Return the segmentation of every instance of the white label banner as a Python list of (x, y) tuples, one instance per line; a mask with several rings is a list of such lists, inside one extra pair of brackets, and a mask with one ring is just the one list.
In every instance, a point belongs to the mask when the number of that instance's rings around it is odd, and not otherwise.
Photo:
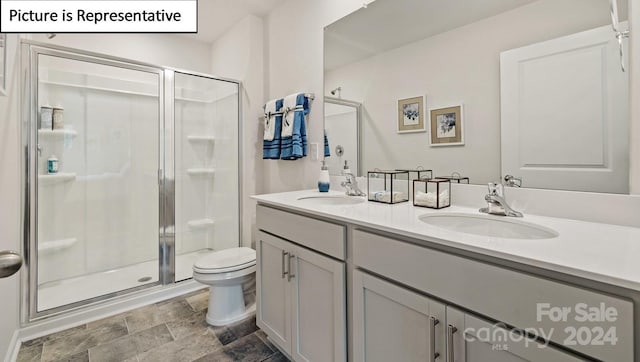
[(31, 33), (43, 32), (48, 33), (60, 33), (69, 32), (90, 33), (94, 32), (113, 33), (161, 32), (166, 33), (197, 33), (197, 0), (162, 0), (158, 1), (120, 0), (63, 1), (49, 0), (43, 1), (17, 0), (0, 0), (0, 32)]

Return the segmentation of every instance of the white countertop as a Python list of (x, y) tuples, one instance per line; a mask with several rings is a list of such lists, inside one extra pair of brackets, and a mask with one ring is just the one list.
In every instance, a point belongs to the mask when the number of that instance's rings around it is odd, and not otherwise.
[(479, 236), (448, 230), (427, 224), (419, 220), (420, 215), (440, 213), (463, 213), (480, 214), (477, 209), (452, 205), (451, 207), (438, 210), (413, 206), (411, 201), (392, 205), (370, 202), (351, 205), (317, 205), (298, 200), (302, 197), (326, 195), (345, 195), (336, 191), (321, 194), (316, 189), (260, 195), (251, 197), (262, 204), (277, 206), (343, 222), (367, 227), (495, 257), (618, 286), (640, 291), (640, 228), (597, 223), (525, 214), (523, 218), (517, 219), (552, 229), (560, 235), (551, 239), (511, 239)]

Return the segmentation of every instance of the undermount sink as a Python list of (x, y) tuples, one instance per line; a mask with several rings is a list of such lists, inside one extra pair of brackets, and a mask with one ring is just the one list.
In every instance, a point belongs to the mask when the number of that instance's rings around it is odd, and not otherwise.
[(548, 228), (522, 221), (513, 218), (459, 213), (447, 213), (445, 214), (428, 214), (420, 216), (419, 220), (425, 223), (448, 230), (488, 237), (516, 239), (550, 239), (558, 236), (558, 233)]
[(311, 196), (301, 197), (297, 199), (306, 203), (318, 205), (352, 205), (362, 203), (366, 201), (363, 197), (340, 195), (315, 195)]

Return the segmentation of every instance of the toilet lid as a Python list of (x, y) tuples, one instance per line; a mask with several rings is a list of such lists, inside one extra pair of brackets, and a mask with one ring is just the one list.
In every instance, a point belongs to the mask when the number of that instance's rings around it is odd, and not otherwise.
[(256, 253), (253, 249), (245, 247), (238, 247), (211, 252), (197, 259), (194, 265), (194, 269), (215, 271), (218, 270), (234, 268), (237, 269), (241, 269), (248, 266), (248, 264), (255, 264), (256, 258)]

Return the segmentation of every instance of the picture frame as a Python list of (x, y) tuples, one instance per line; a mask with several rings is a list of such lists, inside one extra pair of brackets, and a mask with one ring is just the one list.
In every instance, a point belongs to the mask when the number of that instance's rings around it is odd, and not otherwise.
[(461, 104), (450, 105), (452, 106), (429, 109), (429, 128), (431, 133), (429, 139), (430, 147), (451, 146), (460, 146), (464, 145), (464, 129), (465, 131), (463, 105)]
[(418, 96), (415, 97), (398, 100), (398, 114), (397, 133), (403, 133), (426, 132), (425, 112), (426, 96)]

